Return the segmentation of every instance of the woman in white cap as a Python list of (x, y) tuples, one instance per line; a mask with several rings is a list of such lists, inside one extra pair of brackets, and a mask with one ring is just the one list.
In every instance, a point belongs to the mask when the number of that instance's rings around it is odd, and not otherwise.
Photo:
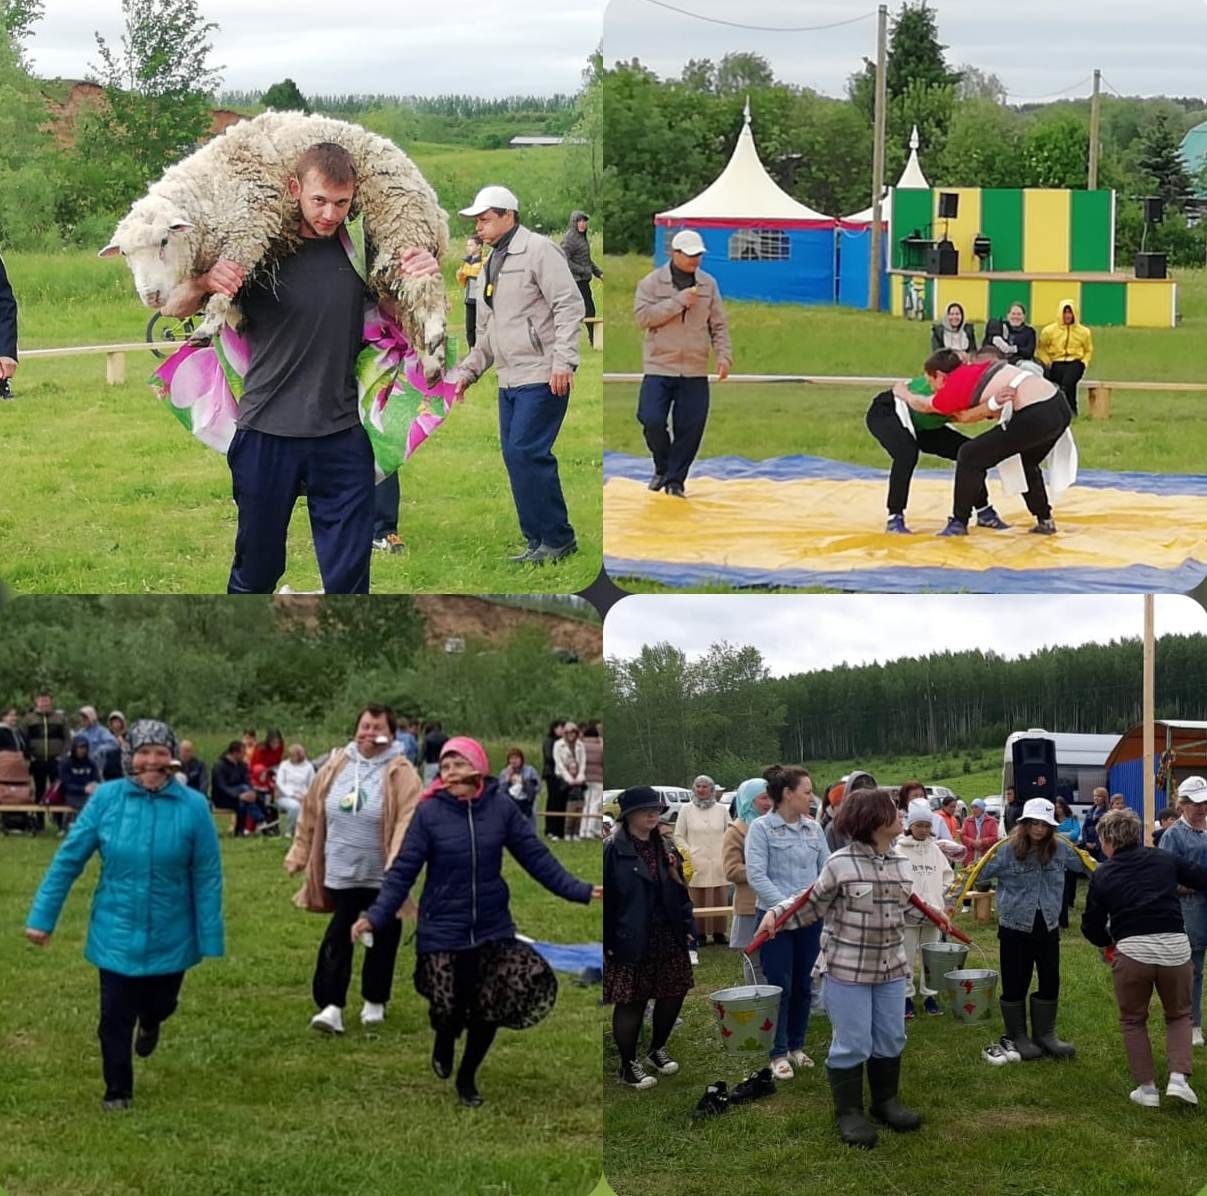
[[(717, 785), (710, 776), (700, 775), (694, 779), (691, 803), (680, 808), (674, 827), (675, 846), (690, 862), (692, 871), (689, 892), (694, 907), (700, 908), (721, 907), (729, 904), (728, 882), (725, 875), (723, 852), (724, 835), (730, 820), (726, 809), (717, 801)], [(726, 919), (724, 914), (713, 914), (695, 918), (698, 947), (704, 947), (711, 933), (716, 944), (724, 944), (728, 941), (725, 933)]]
[(1133, 810), (1110, 811), (1099, 823), (1099, 840), (1107, 861), (1092, 875), (1081, 930), (1090, 942), (1107, 949), (1129, 1067), (1138, 1086), (1129, 1094), (1132, 1101), (1147, 1108), (1159, 1106), (1152, 1049), (1146, 1028), (1153, 991), (1160, 997), (1166, 1024), (1166, 1055), (1170, 1073), (1165, 1095), (1196, 1106), (1197, 1098), (1187, 1079), (1192, 1069), (1191, 1005), (1193, 978), (1190, 944), (1179, 905), (1179, 892), (1191, 892), (1201, 898), (1207, 890), (1207, 867), (1174, 854), (1143, 846), (1141, 822)]
[(70, 889), (94, 853), (101, 857), (101, 869), (90, 911), (85, 957), (100, 970), (100, 1039), (105, 1087), (102, 1109), (109, 1112), (131, 1108), (133, 1093), (132, 1051), (144, 1059), (156, 1049), (162, 1024), (175, 1010), (185, 971), (205, 958), (224, 954), (221, 860), (217, 836), (206, 799), (175, 778), (171, 767), (178, 746), (172, 730), (159, 720), (138, 720), (129, 728), (130, 776), (97, 787), (56, 854), (37, 893), (26, 925), (25, 936), (38, 946), (47, 947)]
[[(1023, 1060), (1039, 1059), (1045, 1054), (1058, 1058), (1070, 1058), (1075, 1052), (1073, 1045), (1056, 1038), (1055, 1029), (1060, 983), (1059, 958), (1059, 925), (1066, 871), (1090, 874), (1077, 853), (1057, 837), (1053, 803), (1043, 797), (1026, 801), (1021, 816), (1003, 847), (985, 864), (979, 876), (984, 880), (997, 877), (1001, 985), (1000, 1005), (1006, 1034), (990, 1053), (1008, 1057), (1015, 1053)], [(1031, 1036), (1027, 1036), (1027, 997), (1033, 973), (1038, 977), (1037, 990), (1030, 996)]]
[[(1181, 817), (1161, 835), (1160, 848), (1183, 860), (1198, 864), (1207, 863), (1207, 779), (1197, 775), (1186, 778), (1179, 786), (1177, 808)], [(1190, 943), (1193, 972), (1192, 1006), (1191, 1011), (1193, 1046), (1204, 1046), (1202, 1016), (1204, 959), (1207, 948), (1207, 893), (1182, 891), (1182, 916)]]

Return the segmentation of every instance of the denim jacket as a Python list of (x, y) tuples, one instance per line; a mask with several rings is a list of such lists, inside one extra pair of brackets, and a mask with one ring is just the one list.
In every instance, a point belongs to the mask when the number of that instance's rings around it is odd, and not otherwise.
[[(1172, 853), (1176, 857), (1201, 866), (1207, 866), (1207, 832), (1197, 831), (1180, 818), (1162, 834), (1158, 849)], [(1207, 893), (1194, 893), (1181, 898), (1183, 920), (1192, 948), (1198, 950), (1207, 947)]]
[(745, 856), (748, 882), (756, 894), (758, 909), (765, 911), (813, 884), (830, 853), (825, 836), (816, 822), (802, 817), (797, 823), (787, 823), (774, 810), (752, 821), (748, 831), (745, 846)]
[(1076, 853), (1066, 843), (1058, 842), (1056, 851), (1047, 864), (1041, 866), (1036, 855), (1032, 852), (1019, 861), (1011, 843), (1006, 842), (985, 865), (978, 879), (998, 878), (997, 895), (1000, 927), (1027, 932), (1032, 930), (1037, 909), (1041, 912), (1048, 930), (1055, 929), (1058, 924), (1064, 889), (1064, 875), (1066, 871), (1089, 875), (1088, 871)]

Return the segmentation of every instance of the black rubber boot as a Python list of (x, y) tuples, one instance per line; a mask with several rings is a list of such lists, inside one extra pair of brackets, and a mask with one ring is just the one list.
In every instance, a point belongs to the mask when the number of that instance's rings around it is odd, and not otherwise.
[(839, 1069), (826, 1067), (834, 1101), (836, 1122), (843, 1140), (846, 1144), (870, 1149), (877, 1144), (876, 1129), (865, 1119), (863, 1109), (863, 1066), (860, 1064), (850, 1068)]
[(867, 1067), (871, 1100), (871, 1113), (874, 1118), (886, 1124), (896, 1132), (910, 1132), (919, 1129), (922, 1123), (921, 1115), (905, 1107), (898, 1099), (901, 1056), (891, 1057), (873, 1057), (868, 1060)]
[(1075, 1048), (1073, 1044), (1060, 1040), (1055, 1033), (1055, 1025), (1058, 1006), (1058, 1001), (1043, 999), (1032, 993), (1030, 1001), (1031, 1024), (1034, 1041), (1043, 1052), (1055, 1058), (1072, 1058), (1075, 1054)]
[(1011, 1040), (1023, 1061), (1033, 1061), (1043, 1057), (1043, 1052), (1027, 1034), (1026, 1005), (1024, 1001), (1009, 1002), (1001, 999), (1000, 1005), (1005, 1031), (1004, 1037)]

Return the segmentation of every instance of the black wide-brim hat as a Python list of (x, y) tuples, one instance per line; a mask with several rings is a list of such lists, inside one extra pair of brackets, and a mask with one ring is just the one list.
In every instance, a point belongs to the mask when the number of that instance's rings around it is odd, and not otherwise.
[(651, 787), (634, 787), (622, 791), (618, 799), (620, 817), (622, 818), (635, 811), (645, 809), (653, 809), (661, 811), (664, 803), (660, 794)]

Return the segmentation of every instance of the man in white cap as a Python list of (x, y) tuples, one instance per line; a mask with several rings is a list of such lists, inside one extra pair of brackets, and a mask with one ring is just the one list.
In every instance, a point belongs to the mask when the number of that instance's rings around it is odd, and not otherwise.
[(569, 520), (553, 448), (566, 413), (574, 371), (579, 363), (579, 336), (585, 305), (563, 254), (553, 242), (519, 224), (517, 197), (506, 187), (493, 185), (482, 188), (471, 205), (459, 213), (475, 220), (475, 231), (487, 247), (479, 280), (475, 347), (448, 375), (460, 397), (493, 363), (498, 374), (500, 442), (526, 549), (510, 559), (517, 563), (539, 565), (565, 558), (578, 550), (575, 535)]
[[(1181, 817), (1163, 832), (1158, 848), (1190, 863), (1201, 865), (1207, 864), (1207, 779), (1198, 775), (1185, 778), (1178, 787), (1177, 807)], [(1204, 1045), (1202, 1022), (1204, 958), (1207, 953), (1207, 894), (1187, 889), (1180, 889), (1183, 922), (1190, 942), (1193, 977), (1191, 1009), (1192, 1031), (1192, 1046), (1199, 1047)]]
[(636, 289), (634, 311), (637, 324), (643, 331), (643, 374), (637, 413), (655, 468), (648, 488), (682, 498), (685, 494), (685, 480), (701, 444), (709, 408), (708, 362), (710, 350), (715, 353), (719, 381), (728, 377), (732, 361), (732, 350), (723, 303), (715, 279), (699, 268), (706, 246), (697, 231), (682, 229), (672, 237), (670, 262), (645, 276)]

